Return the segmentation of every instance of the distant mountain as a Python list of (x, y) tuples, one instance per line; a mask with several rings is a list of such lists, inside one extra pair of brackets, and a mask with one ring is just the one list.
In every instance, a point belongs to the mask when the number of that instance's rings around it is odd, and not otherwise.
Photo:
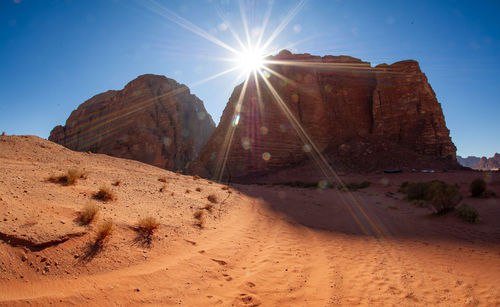
[(493, 157), (489, 158), (483, 157), (481, 158), (477, 167), (478, 169), (485, 170), (499, 169), (500, 167), (500, 154), (498, 153), (496, 153)]
[(480, 158), (475, 156), (470, 156), (466, 158), (462, 158), (461, 156), (457, 156), (457, 162), (463, 166), (481, 170), (486, 170), (499, 169), (500, 167), (500, 154), (496, 153), (493, 157), (489, 158), (483, 157)]
[(462, 157), (458, 155), (457, 158), (457, 162), (461, 165), (466, 167), (475, 168), (479, 164), (480, 158), (480, 157), (473, 156), (469, 156), (465, 158)]

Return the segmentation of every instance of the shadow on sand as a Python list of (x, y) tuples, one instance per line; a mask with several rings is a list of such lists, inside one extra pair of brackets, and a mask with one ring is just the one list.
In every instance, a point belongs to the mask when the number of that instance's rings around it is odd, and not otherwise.
[[(263, 185), (233, 185), (232, 187), (244, 194), (260, 200), (262, 208), (270, 210), (283, 216), (289, 223), (298, 224), (316, 230), (334, 233), (340, 233), (349, 235), (370, 236), (377, 238), (406, 239), (417, 239), (458, 241), (466, 243), (487, 243), (500, 244), (500, 224), (490, 220), (486, 221), (490, 216), (485, 216), (485, 221), (478, 224), (472, 224), (461, 221), (452, 212), (442, 216), (434, 216), (428, 209), (416, 207), (406, 201), (385, 196), (381, 191), (370, 188), (353, 193), (329, 189), (324, 190), (309, 188)], [(497, 217), (500, 210), (496, 210)]]
[(104, 248), (104, 242), (102, 241), (97, 240), (93, 242), (88, 242), (86, 246), (84, 247), (83, 251), (83, 255), (78, 259), (78, 263), (87, 263), (93, 260)]

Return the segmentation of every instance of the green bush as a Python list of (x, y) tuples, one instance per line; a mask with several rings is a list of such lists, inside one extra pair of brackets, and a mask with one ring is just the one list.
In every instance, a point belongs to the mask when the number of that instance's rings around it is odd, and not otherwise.
[(459, 187), (458, 185), (447, 184), (443, 181), (435, 180), (434, 181), (424, 182), (413, 182), (407, 183), (405, 182), (401, 185), (400, 192), (407, 194), (407, 199), (411, 201), (419, 207), (426, 207), (425, 202), (429, 202), (438, 214), (446, 212), (454, 208), (459, 203), (462, 198)]
[(456, 209), (456, 213), (459, 218), (465, 221), (473, 223), (478, 223), (479, 221), (479, 214), (476, 208), (473, 207), (466, 204), (463, 204)]
[(409, 200), (425, 200), (427, 199), (426, 195), (432, 182), (418, 182), (414, 183), (409, 183), (403, 191), (403, 193), (406, 193)]
[(271, 185), (282, 185), (299, 188), (311, 188), (328, 189), (333, 187), (333, 185), (327, 180), (321, 180), (323, 181), (315, 182), (310, 182), (296, 181), (284, 182), (274, 183)]
[(430, 186), (426, 194), (426, 200), (430, 202), (438, 214), (446, 212), (452, 209), (461, 201), (462, 197), (460, 193), (460, 189), (458, 185), (447, 184), (441, 181), (433, 181)]
[(368, 181), (365, 181), (361, 182), (358, 186), (359, 189), (361, 189), (369, 187), (371, 183)]
[[(352, 182), (345, 183), (345, 187), (350, 191), (356, 191), (359, 189), (361, 189), (366, 188), (370, 186), (370, 182), (368, 181), (364, 181), (360, 183)], [(343, 190), (343, 186), (339, 184), (338, 188), (339, 190)]]
[(486, 182), (482, 179), (478, 178), (473, 181), (472, 182), (470, 185), (470, 191), (473, 197), (479, 197), (484, 196), (486, 189)]

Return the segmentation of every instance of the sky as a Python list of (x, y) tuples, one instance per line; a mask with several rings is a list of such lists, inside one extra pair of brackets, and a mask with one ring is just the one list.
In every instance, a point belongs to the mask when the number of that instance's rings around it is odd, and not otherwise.
[[(55, 125), (63, 125), (70, 114), (80, 104), (97, 94), (111, 89), (118, 90), (141, 74), (151, 73), (164, 75), (190, 87), (191, 91), (203, 101), (207, 110), (217, 124), (234, 87), (243, 81), (240, 68), (213, 79), (216, 75), (234, 67), (235, 63), (227, 60), (236, 57), (227, 47), (239, 50), (239, 44), (232, 34), (232, 30), (245, 42), (245, 20), (253, 43), (262, 35), (262, 42), (267, 42), (273, 33), (279, 33), (269, 44), (266, 52), (276, 52), (285, 48), (295, 53), (308, 53), (316, 55), (349, 55), (370, 62), (374, 65), (409, 59), (417, 60), (432, 86), (441, 105), (458, 155), (491, 156), (500, 150), (500, 98), (498, 94), (500, 61), (500, 1), (401, 1), (311, 0), (307, 1), (211, 0), (186, 1), (82, 0), (0, 0), (0, 130), (10, 134), (29, 134), (47, 138)], [(266, 13), (269, 17), (265, 28)]]

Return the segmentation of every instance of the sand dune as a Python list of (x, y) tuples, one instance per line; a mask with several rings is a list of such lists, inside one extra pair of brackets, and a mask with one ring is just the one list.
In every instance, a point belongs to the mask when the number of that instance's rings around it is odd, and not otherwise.
[[(401, 181), (439, 179), (460, 184), (464, 195), (468, 195), (468, 184), (481, 173), (470, 172), (352, 176), (342, 176), (344, 180), (370, 180), (370, 187), (351, 194), (333, 189), (322, 190), (266, 185), (225, 185), (194, 177), (177, 174), (137, 162), (100, 155), (74, 152), (36, 137), (1, 136), (0, 144), (0, 305), (135, 305), (139, 304), (205, 306), (350, 306), (355, 305), (394, 306), (460, 306), (469, 305), (492, 306), (500, 305), (500, 204), (499, 198), (481, 199), (465, 198), (464, 202), (476, 206), (482, 218), (480, 224), (468, 224), (451, 215), (432, 217), (427, 209), (417, 208), (403, 200), (397, 189)], [(133, 229), (139, 218), (155, 216), (162, 224), (150, 243)], [(50, 175), (66, 172), (70, 168), (82, 169), (88, 175), (72, 187), (46, 181)], [(98, 219), (89, 226), (81, 226), (77, 220), (79, 210), (88, 202), (98, 204), (101, 209)], [(96, 228), (104, 220), (113, 220), (115, 228), (110, 240), (100, 249), (94, 248)], [(204, 227), (197, 227), (194, 212), (210, 203), (206, 197), (213, 193), (218, 200), (211, 212), (204, 209)], [(104, 202), (91, 198), (101, 185), (110, 187), (116, 195), (117, 200)], [(500, 195), (500, 177), (494, 173), (488, 180), (490, 188)], [(120, 186), (111, 184), (120, 179)]]

